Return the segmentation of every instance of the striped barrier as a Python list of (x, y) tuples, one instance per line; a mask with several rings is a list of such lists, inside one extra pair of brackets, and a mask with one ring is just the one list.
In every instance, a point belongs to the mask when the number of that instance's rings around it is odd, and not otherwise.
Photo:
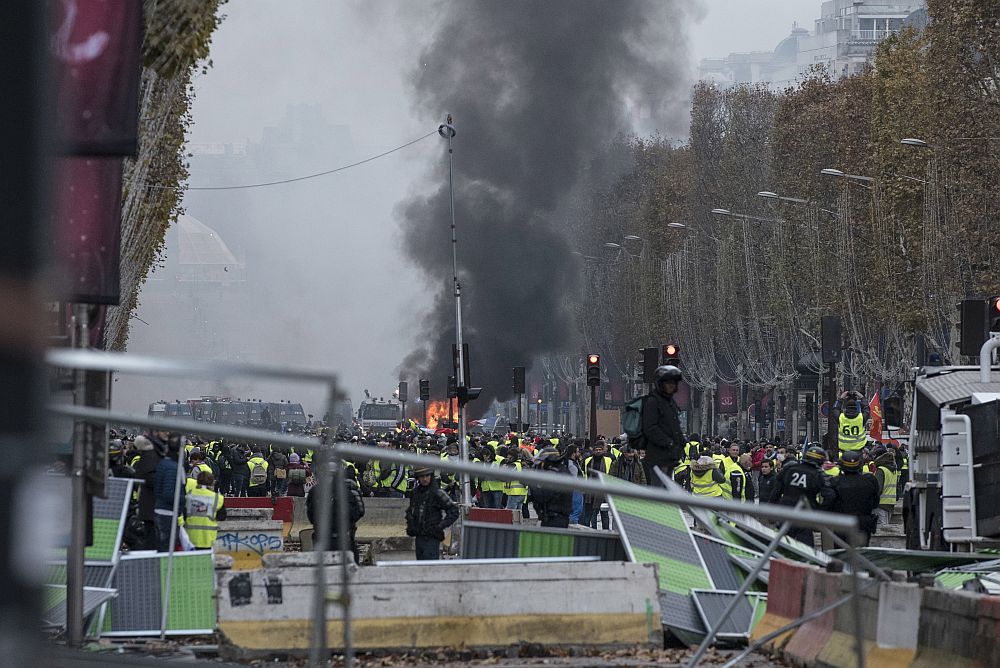
[[(775, 559), (770, 562), (767, 610), (750, 634), (752, 643), (785, 626), (803, 615), (804, 593), (807, 575), (814, 568), (801, 564), (781, 559)], [(763, 646), (769, 650), (782, 649), (795, 632), (793, 630), (784, 633)]]
[[(837, 612), (833, 610), (801, 626), (787, 643), (784, 648), (786, 658), (799, 665), (810, 665), (815, 661), (832, 636)], [(806, 577), (802, 615), (808, 615), (826, 606), (841, 597), (840, 576), (817, 570), (809, 570)]]

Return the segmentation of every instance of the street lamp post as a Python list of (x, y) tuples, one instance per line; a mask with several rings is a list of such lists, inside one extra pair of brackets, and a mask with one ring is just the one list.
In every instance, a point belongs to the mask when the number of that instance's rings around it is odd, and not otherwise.
[[(453, 140), (456, 134), (450, 113), (444, 123), (440, 125), (437, 132), (448, 141), (449, 171), (449, 184), (453, 262), (453, 278), (456, 314), (455, 318), (457, 351), (458, 357), (456, 367), (456, 387), (461, 388), (467, 383), (464, 374), (464, 356), (461, 298), (461, 288), (458, 276), (456, 219), (455, 210), (453, 175)], [(458, 428), (460, 455), (463, 461), (469, 461), (468, 443), (466, 437), (465, 404), (459, 399), (458, 404)], [(471, 506), (471, 490), (469, 474), (463, 473), (461, 477), (463, 505)]]

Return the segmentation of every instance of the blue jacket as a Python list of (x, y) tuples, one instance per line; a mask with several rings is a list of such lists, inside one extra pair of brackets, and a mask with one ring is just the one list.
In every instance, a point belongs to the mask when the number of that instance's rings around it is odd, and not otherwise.
[[(154, 486), (155, 509), (161, 509), (172, 510), (177, 472), (177, 463), (175, 459), (165, 458), (159, 462), (155, 471)], [(178, 509), (183, 510), (185, 502), (184, 486), (182, 485)]]

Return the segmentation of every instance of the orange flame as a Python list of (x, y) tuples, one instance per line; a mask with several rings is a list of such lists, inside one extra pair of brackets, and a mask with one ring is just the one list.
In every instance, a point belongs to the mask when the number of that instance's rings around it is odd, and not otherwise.
[(427, 403), (427, 427), (437, 429), (440, 422), (448, 421), (450, 401), (445, 400), (429, 400)]

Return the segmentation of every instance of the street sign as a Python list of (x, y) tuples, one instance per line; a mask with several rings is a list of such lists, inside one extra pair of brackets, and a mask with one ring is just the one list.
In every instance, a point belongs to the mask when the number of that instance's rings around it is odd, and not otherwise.
[(784, 431), (786, 428), (786, 420), (782, 418), (780, 418), (776, 420), (776, 429), (779, 431)]
[(824, 401), (820, 407), (820, 412), (823, 417), (829, 417), (829, 402)]

